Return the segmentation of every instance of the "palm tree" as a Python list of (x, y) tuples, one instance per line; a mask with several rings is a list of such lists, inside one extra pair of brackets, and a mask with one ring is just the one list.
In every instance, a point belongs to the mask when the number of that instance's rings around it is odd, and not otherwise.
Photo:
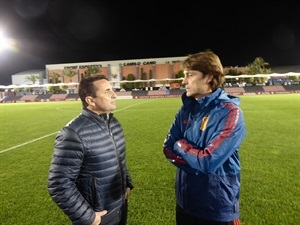
[[(269, 64), (267, 61), (266, 63), (262, 57), (258, 57), (250, 64), (248, 64), (249, 71), (248, 72), (253, 75), (258, 74), (269, 74), (271, 73), (271, 69), (265, 67), (269, 65)], [(254, 79), (254, 83), (263, 83), (266, 79), (267, 78), (261, 77)]]
[[(71, 84), (72, 82), (72, 77), (75, 77), (73, 76), (78, 75), (76, 74), (78, 73), (73, 70), (63, 70), (62, 75), (63, 76), (68, 77), (70, 81)], [(67, 86), (67, 88), (71, 89), (70, 90), (70, 93), (73, 93), (73, 88)]]
[[(128, 83), (124, 84), (126, 90), (130, 90), (131, 91), (134, 87), (135, 86), (133, 82), (126, 82)], [(129, 81), (134, 81), (135, 80), (135, 76), (132, 74), (128, 74), (127, 79)]]
[(77, 75), (77, 72), (76, 72), (72, 70), (63, 70), (62, 75), (63, 76), (68, 77), (70, 81), (71, 82), (72, 82), (72, 78), (76, 75)]
[(84, 76), (89, 76), (95, 74), (101, 73), (102, 72), (100, 68), (98, 67), (94, 67), (90, 66), (90, 68), (89, 66), (85, 72), (84, 71)]
[[(25, 81), (33, 82), (31, 83), (34, 84), (35, 84), (37, 80), (38, 81), (40, 79), (40, 75), (36, 74), (30, 74), (25, 77)], [(34, 90), (31, 88), (27, 89), (31, 92)]]
[(61, 77), (61, 74), (60, 74), (56, 72), (50, 72), (49, 75), (50, 78), (53, 78), (51, 79), (49, 79), (49, 83), (53, 83), (54, 84), (58, 83), (58, 78)]
[(271, 69), (265, 67), (269, 65), (269, 63), (265, 62), (263, 58), (262, 57), (258, 57), (250, 64), (248, 64), (249, 72), (249, 74), (254, 74), (252, 75), (259, 74), (266, 74), (271, 73)]
[(40, 75), (36, 74), (30, 74), (25, 77), (25, 81), (33, 82), (31, 83), (34, 84), (35, 84), (37, 80), (38, 81), (40, 79)]
[[(58, 78), (61, 77), (61, 74), (60, 74), (56, 72), (50, 72), (48, 76), (53, 79), (49, 79), (49, 83), (53, 83), (54, 84), (58, 83)], [(58, 87), (50, 87), (49, 90), (54, 92), (54, 93), (58, 91), (59, 91), (60, 88)]]

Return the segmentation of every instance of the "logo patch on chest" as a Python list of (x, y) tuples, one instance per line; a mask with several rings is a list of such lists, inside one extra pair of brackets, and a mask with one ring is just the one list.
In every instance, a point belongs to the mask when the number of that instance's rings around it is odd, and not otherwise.
[(202, 120), (201, 127), (200, 125), (200, 130), (204, 131), (206, 128), (209, 118), (210, 117), (203, 117)]

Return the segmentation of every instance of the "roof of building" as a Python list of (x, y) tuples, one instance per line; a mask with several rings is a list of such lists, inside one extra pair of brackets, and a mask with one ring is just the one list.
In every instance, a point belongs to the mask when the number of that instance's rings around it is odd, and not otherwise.
[(300, 65), (294, 65), (292, 66), (285, 66), (275, 67), (271, 68), (272, 72), (275, 73), (287, 73), (292, 72), (299, 73), (300, 71)]
[(15, 74), (11, 76), (19, 75), (23, 75), (34, 74), (45, 74), (46, 73), (45, 70), (39, 69), (33, 69), (31, 70), (23, 71)]

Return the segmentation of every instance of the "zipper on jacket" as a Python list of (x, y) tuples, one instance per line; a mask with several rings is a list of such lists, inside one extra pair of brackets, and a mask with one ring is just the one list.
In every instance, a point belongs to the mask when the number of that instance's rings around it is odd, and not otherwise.
[(110, 115), (107, 115), (107, 120), (106, 120), (108, 131), (113, 143), (114, 143), (115, 151), (118, 159), (119, 169), (120, 167), (121, 179), (123, 193), (122, 194), (124, 201), (125, 199), (125, 192), (123, 191), (126, 191), (126, 187), (123, 185), (127, 182), (125, 181), (124, 183), (124, 174), (123, 170), (122, 163), (120, 160), (119, 154), (117, 150), (117, 147), (114, 140), (112, 132), (111, 133), (110, 123), (112, 116), (112, 114), (108, 114)]

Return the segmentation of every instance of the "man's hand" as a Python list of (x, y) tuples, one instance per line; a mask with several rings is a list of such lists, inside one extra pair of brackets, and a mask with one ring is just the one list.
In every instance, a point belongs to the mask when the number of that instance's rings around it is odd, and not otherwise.
[(101, 224), (101, 217), (105, 215), (106, 213), (107, 215), (107, 210), (102, 210), (104, 211), (96, 212), (95, 211), (96, 216), (94, 222), (90, 225), (97, 225)]
[(131, 190), (128, 186), (126, 189), (125, 195), (125, 199), (128, 200), (129, 196), (130, 196)]

